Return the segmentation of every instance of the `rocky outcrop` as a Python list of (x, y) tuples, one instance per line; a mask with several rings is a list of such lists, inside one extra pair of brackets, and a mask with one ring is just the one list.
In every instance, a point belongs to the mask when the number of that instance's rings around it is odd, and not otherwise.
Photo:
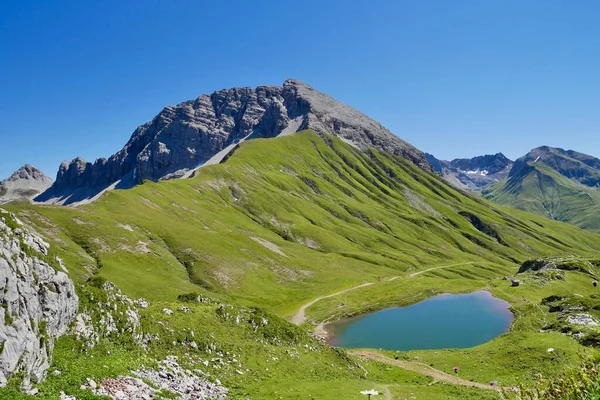
[(600, 326), (600, 323), (593, 317), (589, 314), (585, 313), (577, 313), (579, 314), (571, 315), (567, 316), (565, 320), (568, 324), (577, 325), (587, 326), (592, 327), (596, 327)]
[(26, 164), (15, 172), (8, 178), (0, 182), (0, 204), (16, 200), (30, 200), (49, 188), (53, 181), (40, 170), (32, 165)]
[[(95, 382), (91, 381), (86, 385), (97, 395), (107, 396), (115, 400), (151, 399), (156, 397), (157, 393), (166, 390), (175, 395), (177, 400), (202, 400), (206, 399), (219, 400), (227, 398), (228, 389), (219, 384), (210, 382), (196, 373), (181, 367), (176, 356), (168, 356), (165, 360), (158, 362), (158, 370), (152, 369), (144, 369), (134, 372), (135, 377), (122, 377), (114, 379), (105, 379), (98, 387)], [(195, 370), (200, 373), (203, 371)]]
[(90, 307), (84, 307), (76, 317), (70, 332), (88, 347), (93, 348), (103, 338), (133, 342), (137, 345), (145, 348), (155, 337), (149, 334), (143, 335), (141, 329), (140, 316), (135, 307), (146, 308), (150, 305), (145, 299), (132, 300), (124, 294), (112, 283), (107, 282), (101, 285), (102, 292), (92, 295), (84, 288), (79, 294), (86, 299), (85, 303), (94, 305)]
[(35, 200), (67, 204), (91, 197), (107, 187), (130, 187), (147, 179), (156, 181), (168, 177), (182, 176), (187, 171), (205, 163), (222, 150), (245, 139), (273, 137), (310, 129), (320, 133), (332, 133), (364, 151), (370, 146), (399, 155), (426, 169), (431, 169), (423, 153), (393, 134), (376, 121), (297, 80), (288, 80), (281, 86), (260, 86), (256, 88), (236, 88), (217, 91), (177, 105), (164, 108), (153, 120), (137, 128), (123, 149), (108, 159), (98, 159), (93, 164), (80, 158), (61, 164), (54, 186)]
[(23, 388), (28, 389), (30, 384), (42, 381), (50, 364), (55, 339), (66, 332), (78, 309), (78, 299), (72, 282), (64, 272), (57, 271), (45, 261), (48, 257), (48, 246), (43, 240), (25, 230), (12, 215), (0, 209), (0, 387), (5, 386), (9, 378), (18, 372), (24, 373)]
[(600, 266), (600, 260), (592, 259), (585, 259), (573, 257), (567, 257), (563, 258), (558, 257), (554, 258), (543, 258), (526, 260), (520, 267), (518, 271), (519, 274), (529, 271), (537, 272), (540, 271), (553, 270), (574, 271), (586, 274), (591, 277), (595, 276), (594, 270)]
[(479, 191), (492, 184), (507, 178), (514, 163), (501, 153), (491, 155), (487, 155), (470, 158), (455, 159), (451, 161), (439, 160), (430, 154), (426, 154), (427, 161), (431, 164), (435, 172), (441, 175), (452, 184), (457, 187), (470, 190)]

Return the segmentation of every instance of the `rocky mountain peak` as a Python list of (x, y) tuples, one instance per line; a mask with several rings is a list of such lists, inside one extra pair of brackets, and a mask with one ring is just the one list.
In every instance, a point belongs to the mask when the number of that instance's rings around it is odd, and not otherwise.
[(29, 164), (26, 164), (17, 170), (8, 178), (0, 182), (0, 204), (16, 200), (28, 200), (36, 196), (47, 189), (52, 185), (52, 179), (47, 176), (39, 169)]
[(431, 169), (423, 153), (398, 137), (373, 119), (298, 80), (288, 79), (280, 86), (265, 86), (224, 89), (172, 106), (167, 106), (151, 121), (137, 128), (122, 150), (107, 159), (99, 159), (92, 163), (79, 158), (60, 166), (55, 184), (35, 200), (64, 204), (86, 200), (111, 187), (127, 188), (148, 179), (154, 181), (176, 177), (188, 176), (188, 172), (200, 166), (217, 162), (239, 142), (255, 138), (266, 138), (286, 135), (309, 129), (324, 134), (333, 134), (363, 151), (371, 146), (403, 157), (425, 169)]
[(30, 164), (26, 164), (20, 168), (16, 171), (8, 178), (5, 180), (8, 182), (15, 182), (21, 180), (50, 181), (51, 182), (52, 180), (44, 174), (41, 170)]
[(488, 171), (487, 173), (492, 175), (500, 172), (506, 169), (510, 165), (511, 167), (513, 162), (501, 153), (495, 153), (497, 154), (479, 156), (468, 159), (453, 159), (450, 163), (453, 167), (467, 171), (482, 170)]
[(427, 160), (433, 167), (434, 171), (438, 173), (455, 186), (460, 188), (479, 191), (490, 185), (507, 177), (514, 163), (501, 153), (497, 153), (469, 158), (458, 158), (451, 161), (439, 160), (430, 154), (426, 154)]

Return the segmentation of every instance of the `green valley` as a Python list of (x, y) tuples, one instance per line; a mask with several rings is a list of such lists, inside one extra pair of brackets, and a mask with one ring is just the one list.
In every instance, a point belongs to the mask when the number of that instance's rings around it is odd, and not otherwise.
[[(144, 183), (131, 189), (107, 191), (98, 201), (77, 207), (19, 204), (3, 205), (50, 244), (50, 256), (62, 259), (76, 285), (81, 301), (80, 309), (100, 331), (106, 314), (117, 320), (117, 330), (98, 339), (92, 348), (83, 337), (72, 334), (59, 338), (54, 354), (54, 364), (47, 380), (38, 385), (40, 398), (54, 399), (61, 390), (80, 399), (100, 398), (84, 385), (87, 377), (97, 381), (118, 377), (173, 355), (178, 356), (181, 364), (229, 388), (229, 398), (282, 399), (361, 399), (360, 390), (375, 388), (387, 399), (497, 399), (497, 392), (456, 384), (383, 362), (379, 358), (422, 363), (449, 375), (458, 364), (462, 380), (488, 386), (492, 380), (502, 387), (536, 384), (539, 373), (547, 377), (576, 366), (597, 355), (592, 331), (567, 330), (563, 315), (550, 311), (556, 301), (571, 302), (586, 298), (580, 309), (598, 319), (597, 290), (591, 283), (600, 273), (597, 263), (584, 264), (600, 256), (600, 236), (571, 225), (494, 203), (452, 187), (441, 178), (400, 157), (375, 150), (361, 151), (333, 136), (308, 131), (284, 137), (252, 140), (240, 144), (222, 163), (201, 168), (191, 178)], [(318, 324), (392, 306), (408, 305), (441, 293), (464, 293), (483, 289), (510, 303), (515, 320), (508, 333), (472, 349), (395, 352), (369, 350), (376, 358), (329, 347), (311, 334)], [(556, 203), (543, 202), (559, 216), (562, 196), (581, 196), (583, 204), (588, 193), (563, 192), (566, 182), (541, 166), (525, 179), (540, 179), (539, 170), (559, 182), (552, 191)], [(587, 267), (578, 269), (548, 268), (517, 273), (526, 260), (551, 257), (562, 258)], [(140, 323), (134, 327), (119, 319), (128, 303), (119, 293), (130, 299), (143, 299), (150, 304), (139, 309)], [(20, 398), (16, 380), (0, 392), (6, 399)], [(514, 288), (506, 277), (517, 277), (521, 284)], [(136, 335), (148, 339), (141, 348)], [(305, 306), (303, 318), (293, 318)]]

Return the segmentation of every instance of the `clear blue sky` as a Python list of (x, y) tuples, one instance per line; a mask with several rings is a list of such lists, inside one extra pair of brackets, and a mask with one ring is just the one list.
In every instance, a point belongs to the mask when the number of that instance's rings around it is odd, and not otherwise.
[(513, 159), (542, 144), (576, 149), (600, 157), (600, 1), (507, 0), (497, 1), (393, 0), (213, 1), (189, 0), (67, 1), (1, 1), (0, 13), (0, 178), (27, 162), (35, 164), (53, 178), (61, 161), (81, 156), (89, 160), (112, 154), (121, 148), (137, 126), (151, 119), (163, 107), (226, 87), (280, 84), (288, 77), (300, 79), (371, 116), (412, 144), (441, 158), (465, 157), (501, 151)]

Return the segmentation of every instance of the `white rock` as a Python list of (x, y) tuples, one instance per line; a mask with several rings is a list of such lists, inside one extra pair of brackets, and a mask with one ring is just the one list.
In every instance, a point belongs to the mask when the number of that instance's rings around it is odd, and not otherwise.
[(579, 313), (579, 314), (567, 316), (566, 321), (567, 323), (576, 325), (591, 326), (600, 326), (600, 323), (590, 315), (585, 313)]
[(60, 393), (60, 400), (77, 400), (77, 398), (73, 396), (66, 395), (62, 390)]
[[(79, 306), (73, 283), (66, 273), (56, 270), (41, 259), (48, 254), (48, 245), (40, 238), (19, 227), (20, 239), (16, 237), (16, 232), (7, 226), (4, 221), (0, 221), (0, 297), (0, 301), (4, 306), (0, 308), (0, 341), (4, 348), (0, 356), (0, 387), (5, 386), (8, 379), (17, 371), (25, 372), (24, 389), (30, 389), (31, 382), (37, 383), (43, 380), (50, 365), (55, 340), (66, 332), (69, 325), (75, 317)], [(39, 332), (39, 326), (45, 326), (45, 332)], [(29, 248), (27, 254), (24, 248), (22, 243)]]
[(145, 309), (149, 307), (149, 302), (142, 298), (141, 298), (134, 301), (134, 304), (138, 307)]

